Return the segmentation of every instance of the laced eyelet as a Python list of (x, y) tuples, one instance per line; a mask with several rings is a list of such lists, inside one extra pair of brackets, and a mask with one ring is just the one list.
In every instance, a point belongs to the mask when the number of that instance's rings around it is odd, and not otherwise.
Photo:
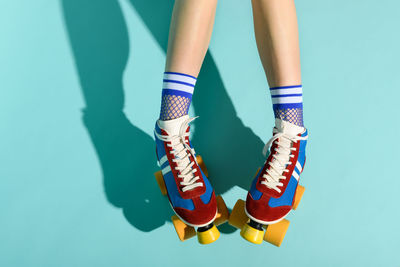
[(299, 141), (307, 139), (306, 137), (298, 136), (294, 136), (287, 134), (283, 132), (279, 132), (278, 129), (274, 129), (274, 136), (268, 141), (264, 147), (263, 153), (266, 157), (267, 151), (273, 152), (272, 157), (267, 158), (270, 160), (267, 165), (271, 170), (271, 171), (262, 176), (266, 179), (260, 183), (264, 184), (267, 187), (272, 189), (280, 193), (282, 191), (277, 187), (281, 187), (284, 183), (280, 181), (288, 180), (287, 174), (290, 173), (289, 166), (293, 165), (297, 162), (293, 162), (299, 149), (298, 150)]

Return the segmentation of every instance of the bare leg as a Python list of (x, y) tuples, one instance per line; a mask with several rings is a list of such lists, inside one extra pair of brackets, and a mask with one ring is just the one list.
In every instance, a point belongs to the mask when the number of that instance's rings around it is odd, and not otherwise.
[(167, 54), (167, 58), (165, 70), (168, 71), (184, 73), (197, 77), (199, 72), (209, 44), (212, 32), (217, 2), (217, 0), (176, 0), (175, 3), (171, 22), (168, 46)]
[(252, 0), (255, 33), (257, 45), (262, 63), (268, 80), (269, 86), (272, 87), (301, 84), (300, 60), (297, 21), (295, 5), (293, 0)]

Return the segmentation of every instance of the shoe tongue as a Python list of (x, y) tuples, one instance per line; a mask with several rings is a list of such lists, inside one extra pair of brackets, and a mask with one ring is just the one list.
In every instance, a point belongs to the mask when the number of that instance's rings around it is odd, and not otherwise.
[(157, 122), (159, 127), (168, 133), (169, 136), (179, 135), (180, 130), (181, 126), (185, 120), (186, 120), (190, 117), (187, 115), (186, 115), (176, 119), (163, 121), (162, 120), (158, 120)]
[(291, 136), (296, 136), (301, 133), (303, 133), (305, 129), (304, 128), (288, 122), (284, 121), (280, 119), (275, 119), (275, 128), (279, 131), (277, 132), (282, 132)]

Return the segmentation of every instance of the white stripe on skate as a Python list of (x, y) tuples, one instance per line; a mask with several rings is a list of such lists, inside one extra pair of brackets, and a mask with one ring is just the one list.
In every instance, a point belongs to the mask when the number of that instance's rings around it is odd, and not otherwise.
[(292, 174), (297, 181), (299, 181), (299, 175), (296, 171), (295, 168)]
[(162, 174), (165, 175), (167, 173), (171, 171), (171, 168), (168, 164), (166, 167), (162, 169)]
[(300, 174), (302, 172), (302, 168), (301, 164), (297, 161), (295, 166), (298, 168)]
[(167, 161), (168, 161), (167, 155), (164, 155), (159, 162), (160, 166), (160, 167)]

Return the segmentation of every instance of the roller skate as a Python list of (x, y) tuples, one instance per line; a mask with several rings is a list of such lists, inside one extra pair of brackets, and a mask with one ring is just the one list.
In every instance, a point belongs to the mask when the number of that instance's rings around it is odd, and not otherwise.
[(190, 128), (189, 123), (195, 119), (187, 115), (176, 119), (165, 121), (158, 120), (154, 130), (156, 142), (156, 153), (161, 170), (155, 173), (157, 182), (163, 195), (167, 195), (171, 206), (175, 213), (171, 218), (173, 224), (180, 240), (184, 241), (196, 235), (200, 244), (209, 244), (219, 239), (220, 233), (216, 226), (227, 221), (229, 216), (228, 210), (221, 196), (215, 196), (215, 193), (207, 177), (208, 173), (201, 156), (197, 155), (191, 145), (189, 139), (189, 132)]
[(228, 222), (241, 230), (241, 236), (248, 241), (257, 244), (261, 244), (263, 240), (280, 247), (290, 222), (284, 218), (288, 215), (290, 211), (296, 209), (304, 192), (305, 188), (299, 184), (299, 176), (304, 168), (305, 160), (305, 150), (308, 134), (306, 129), (284, 121), (276, 119), (272, 137), (265, 146), (263, 152), (265, 156), (270, 152), (263, 166), (258, 169), (247, 196), (246, 201), (240, 200), (237, 201), (232, 211)]

